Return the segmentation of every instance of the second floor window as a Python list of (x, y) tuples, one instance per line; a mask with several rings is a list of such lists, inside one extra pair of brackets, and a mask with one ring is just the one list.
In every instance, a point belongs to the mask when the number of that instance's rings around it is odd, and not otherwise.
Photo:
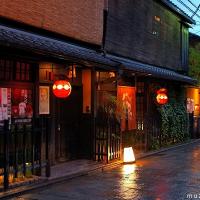
[(153, 15), (152, 29), (152, 34), (158, 37), (160, 36), (161, 22), (161, 18), (159, 16), (155, 15), (154, 17)]
[(30, 64), (22, 62), (16, 62), (15, 70), (14, 79), (18, 81), (29, 81), (31, 80), (31, 76), (30, 78), (31, 74), (31, 69)]
[(16, 61), (3, 58), (0, 58), (0, 80), (3, 81), (23, 81), (32, 82), (33, 80), (33, 76), (34, 64), (32, 64), (25, 62)]

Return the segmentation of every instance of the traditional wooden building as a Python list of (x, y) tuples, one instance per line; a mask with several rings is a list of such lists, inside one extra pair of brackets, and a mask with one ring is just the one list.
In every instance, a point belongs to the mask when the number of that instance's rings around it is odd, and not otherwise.
[[(155, 1), (157, 0), (148, 0), (134, 1), (126, 0), (122, 1), (118, 0), (109, 0), (104, 14), (106, 19), (104, 39), (104, 48), (106, 56), (111, 59), (120, 63), (122, 72), (120, 81), (118, 80), (119, 85), (128, 86), (135, 88), (135, 96), (136, 117), (134, 118), (136, 125), (134, 129), (129, 129), (121, 134), (124, 137), (123, 146), (133, 146), (136, 152), (139, 152), (150, 149), (156, 149), (162, 146), (163, 140), (167, 141), (165, 144), (180, 140), (176, 138), (167, 140), (170, 136), (176, 135), (176, 131), (168, 126), (168, 129), (162, 126), (162, 121), (165, 120), (160, 108), (156, 100), (156, 93), (160, 87), (168, 90), (169, 106), (172, 106), (172, 110), (176, 110), (174, 106), (177, 105), (176, 107), (182, 105), (182, 110), (185, 110), (185, 101), (186, 99), (184, 86), (196, 83), (192, 78), (188, 77), (188, 31), (189, 25), (195, 23), (192, 19), (179, 9), (171, 2), (167, 0)], [(180, 123), (180, 130), (185, 122)], [(165, 121), (173, 121), (173, 117)], [(164, 135), (161, 134), (164, 129)]]
[[(74, 1), (72, 0), (68, 1), (60, 0), (56, 2), (51, 0), (47, 2), (41, 1), (33, 1), (28, 3), (25, 1), (2, 1), (0, 9), (0, 15), (1, 19), (0, 26), (0, 123), (1, 130), (0, 139), (0, 182), (7, 189), (9, 184), (21, 179), (30, 175), (41, 175), (44, 167), (46, 170), (46, 175), (49, 176), (51, 166), (71, 160), (78, 159), (103, 160), (108, 161), (108, 156), (107, 150), (110, 145), (112, 140), (112, 155), (109, 159), (120, 158), (120, 137), (114, 137), (121, 132), (116, 130), (116, 126), (112, 128), (112, 138), (104, 135), (102, 127), (97, 127), (96, 124), (104, 124), (106, 119), (101, 119), (101, 121), (96, 121), (96, 95), (97, 85), (106, 86), (102, 81), (104, 80), (115, 81), (118, 63), (112, 61), (104, 56), (101, 51), (103, 32), (103, 16), (104, 2), (100, 0), (94, 2), (89, 0)], [(71, 87), (71, 95), (67, 98), (57, 98), (53, 93), (53, 85), (58, 80), (69, 81), (72, 87), (61, 84), (58, 84), (56, 89), (64, 88), (67, 92)], [(98, 141), (104, 141), (104, 146), (100, 145)]]
[(190, 33), (189, 36), (189, 63), (190, 69), (189, 67), (190, 75), (192, 76), (198, 80), (198, 84), (195, 86), (191, 86), (187, 88), (187, 110), (190, 116), (191, 123), (190, 130), (191, 128), (192, 137), (195, 138), (199, 138), (200, 136), (200, 118), (199, 120), (200, 112), (200, 98), (199, 93), (200, 95), (199, 82), (199, 68), (200, 62), (199, 58), (200, 54), (200, 36), (196, 35), (197, 34)]
[[(0, 128), (0, 177), (4, 179), (4, 188), (8, 189), (8, 184), (21, 177), (32, 175), (40, 175), (44, 172), (41, 168), (46, 167), (46, 175), (49, 176), (51, 166), (64, 162), (76, 159), (87, 159), (106, 162), (121, 158), (122, 148), (128, 145), (134, 146), (134, 149), (145, 150), (148, 145), (148, 137), (155, 133), (156, 137), (159, 128), (155, 124), (154, 129), (147, 129), (153, 124), (158, 122), (155, 118), (155, 108), (154, 99), (151, 95), (158, 86), (167, 88), (176, 87), (178, 91), (183, 84), (191, 84), (195, 81), (187, 76), (188, 64), (188, 25), (195, 22), (167, 0), (158, 1), (150, 0), (133, 1), (127, 0), (122, 1), (118, 0), (100, 1), (85, 0), (75, 1), (71, 0), (47, 1), (4, 1), (0, 6)], [(69, 98), (59, 98), (54, 95), (53, 87), (57, 89), (72, 90)], [(61, 83), (54, 85), (59, 80), (70, 82), (71, 86)], [(135, 139), (140, 138), (140, 143)]]

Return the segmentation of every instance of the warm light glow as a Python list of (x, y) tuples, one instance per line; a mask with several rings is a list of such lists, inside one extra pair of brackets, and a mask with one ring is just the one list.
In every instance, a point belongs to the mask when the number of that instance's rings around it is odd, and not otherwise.
[(76, 78), (76, 66), (74, 65), (72, 66), (70, 66), (68, 70), (67, 76), (69, 79), (74, 78)]
[(70, 89), (70, 88), (66, 83), (64, 86), (65, 91), (66, 90)]
[(161, 20), (159, 16), (154, 16), (154, 19), (158, 22), (162, 21)]
[(157, 89), (157, 94), (156, 99), (157, 103), (163, 105), (167, 103), (168, 102), (167, 89), (163, 88), (162, 88), (158, 90)]
[(134, 154), (133, 149), (132, 147), (126, 147), (128, 148), (124, 148), (124, 163), (131, 163), (135, 162), (135, 158)]
[(195, 111), (199, 111), (199, 104), (195, 104), (194, 109)]
[(121, 197), (123, 197), (123, 199), (135, 199), (136, 195), (139, 197), (141, 191), (136, 188), (141, 188), (141, 183), (137, 181), (139, 176), (142, 174), (138, 173), (136, 164), (125, 164), (127, 165), (123, 165), (122, 172), (122, 178), (119, 179), (119, 186), (120, 186), (118, 190)]
[(57, 89), (61, 90), (62, 88), (63, 90), (63, 85), (57, 85)]
[(53, 86), (53, 92), (56, 97), (60, 98), (64, 98), (68, 97), (71, 93), (72, 87), (71, 89), (71, 85), (68, 81), (64, 80), (59, 80), (55, 82)]
[(167, 103), (168, 101), (168, 96), (166, 95), (167, 94), (161, 93), (157, 95), (156, 98), (158, 104), (162, 104), (162, 105)]
[(126, 164), (128, 165), (124, 165), (123, 168), (124, 174), (127, 175), (134, 173), (136, 168), (135, 164)]
[(109, 77), (111, 78), (115, 77), (115, 73), (113, 72), (109, 72)]
[(53, 88), (54, 91), (56, 89), (56, 85), (54, 83)]

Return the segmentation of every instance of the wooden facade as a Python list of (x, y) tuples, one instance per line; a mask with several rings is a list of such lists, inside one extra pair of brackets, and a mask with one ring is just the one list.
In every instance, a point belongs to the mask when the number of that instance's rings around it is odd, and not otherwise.
[(105, 40), (105, 50), (109, 53), (114, 54), (136, 60), (146, 63), (174, 70), (186, 71), (188, 62), (187, 60), (188, 54), (188, 31), (187, 27), (182, 19), (167, 8), (157, 1), (151, 0), (140, 0), (142, 1), (126, 0), (122, 1), (118, 0), (111, 0), (108, 2), (107, 19), (107, 24)]
[[(105, 12), (106, 20), (105, 27), (104, 40), (105, 53), (116, 56), (111, 58), (121, 58), (125, 59), (123, 72), (121, 75), (121, 81), (124, 86), (135, 85), (136, 89), (136, 128), (132, 130), (122, 132), (122, 147), (132, 146), (136, 153), (157, 147), (158, 148), (162, 146), (163, 139), (165, 140), (161, 130), (161, 117), (158, 111), (155, 99), (156, 88), (161, 87), (170, 88), (177, 88), (177, 84), (180, 85), (184, 84), (175, 80), (173, 81), (167, 80), (163, 81), (162, 76), (156, 77), (153, 72), (146, 72), (142, 69), (145, 64), (154, 68), (168, 69), (183, 74), (188, 74), (188, 46), (189, 42), (188, 37), (188, 23), (192, 23), (182, 15), (167, 4), (162, 1), (150, 0), (142, 0), (138, 1), (132, 0), (126, 0), (122, 1), (118, 0), (109, 0), (107, 8)], [(134, 61), (131, 66), (126, 68), (126, 62), (130, 62)], [(137, 70), (138, 68), (134, 66), (141, 65), (141, 69)]]
[[(112, 95), (116, 96), (116, 81), (115, 70), (103, 69), (98, 64), (88, 63), (84, 65), (78, 62), (76, 63), (69, 59), (64, 60), (54, 59), (36, 54), (24, 53), (13, 49), (11, 54), (8, 48), (0, 47), (5, 52), (0, 54), (0, 69), (1, 73), (0, 82), (0, 161), (0, 191), (4, 179), (4, 188), (6, 189), (16, 180), (24, 178), (21, 177), (44, 176), (44, 169), (46, 169), (46, 176), (50, 176), (50, 166), (69, 161), (79, 159), (86, 159), (100, 161), (107, 163), (112, 160), (120, 158), (120, 131), (119, 124), (114, 115), (109, 115), (107, 110), (103, 110), (104, 123), (97, 113), (100, 105), (103, 109), (106, 104), (102, 100), (102, 92), (106, 94), (111, 92)], [(52, 92), (52, 87), (55, 80), (63, 79), (63, 77), (72, 83), (72, 91), (70, 95), (67, 99), (60, 99), (55, 97)], [(112, 71), (112, 76), (108, 75)]]
[[(151, 141), (155, 138), (161, 140), (159, 117), (155, 117), (156, 110), (154, 100), (150, 94), (155, 90), (154, 85), (167, 86), (172, 75), (165, 68), (176, 71), (187, 73), (187, 66), (188, 30), (183, 18), (174, 11), (154, 0), (128, 0), (90, 1), (67, 1), (59, 0), (55, 6), (55, 1), (48, 1), (48, 6), (45, 1), (31, 2), (21, 1), (16, 7), (17, 1), (8, 1), (4, 0), (0, 12), (0, 16), (3, 21), (0, 27), (0, 98), (1, 107), (0, 118), (0, 163), (4, 163), (0, 168), (0, 178), (4, 175), (4, 188), (8, 189), (10, 174), (12, 179), (21, 176), (26, 176), (28, 172), (36, 176), (44, 175), (42, 168), (46, 167), (46, 176), (50, 176), (50, 166), (63, 162), (79, 159), (89, 159), (106, 163), (122, 158), (123, 146), (134, 146), (135, 150), (139, 152), (149, 150)], [(72, 84), (72, 94), (66, 99), (59, 99), (54, 96), (52, 90), (53, 82), (60, 79), (67, 79)], [(127, 69), (123, 61), (119, 61), (109, 58), (110, 53), (126, 60), (129, 64), (133, 60), (139, 62), (139, 67), (144, 69), (135, 70), (134, 65)], [(187, 77), (175, 73), (176, 77), (183, 81), (188, 80)], [(167, 80), (161, 78), (162, 73), (168, 75)], [(7, 99), (2, 98), (5, 92)], [(173, 79), (174, 86), (178, 82)], [(6, 106), (6, 116), (3, 115)], [(155, 71), (159, 67), (159, 74)]]

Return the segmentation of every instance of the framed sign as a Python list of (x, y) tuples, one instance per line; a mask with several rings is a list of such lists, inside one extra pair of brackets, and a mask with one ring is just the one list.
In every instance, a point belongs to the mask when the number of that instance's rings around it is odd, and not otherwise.
[(50, 114), (50, 110), (49, 99), (50, 94), (49, 93), (49, 86), (39, 86), (39, 114)]
[(0, 127), (3, 127), (4, 125), (4, 120), (12, 119), (11, 118), (11, 89), (9, 88), (0, 88)]

